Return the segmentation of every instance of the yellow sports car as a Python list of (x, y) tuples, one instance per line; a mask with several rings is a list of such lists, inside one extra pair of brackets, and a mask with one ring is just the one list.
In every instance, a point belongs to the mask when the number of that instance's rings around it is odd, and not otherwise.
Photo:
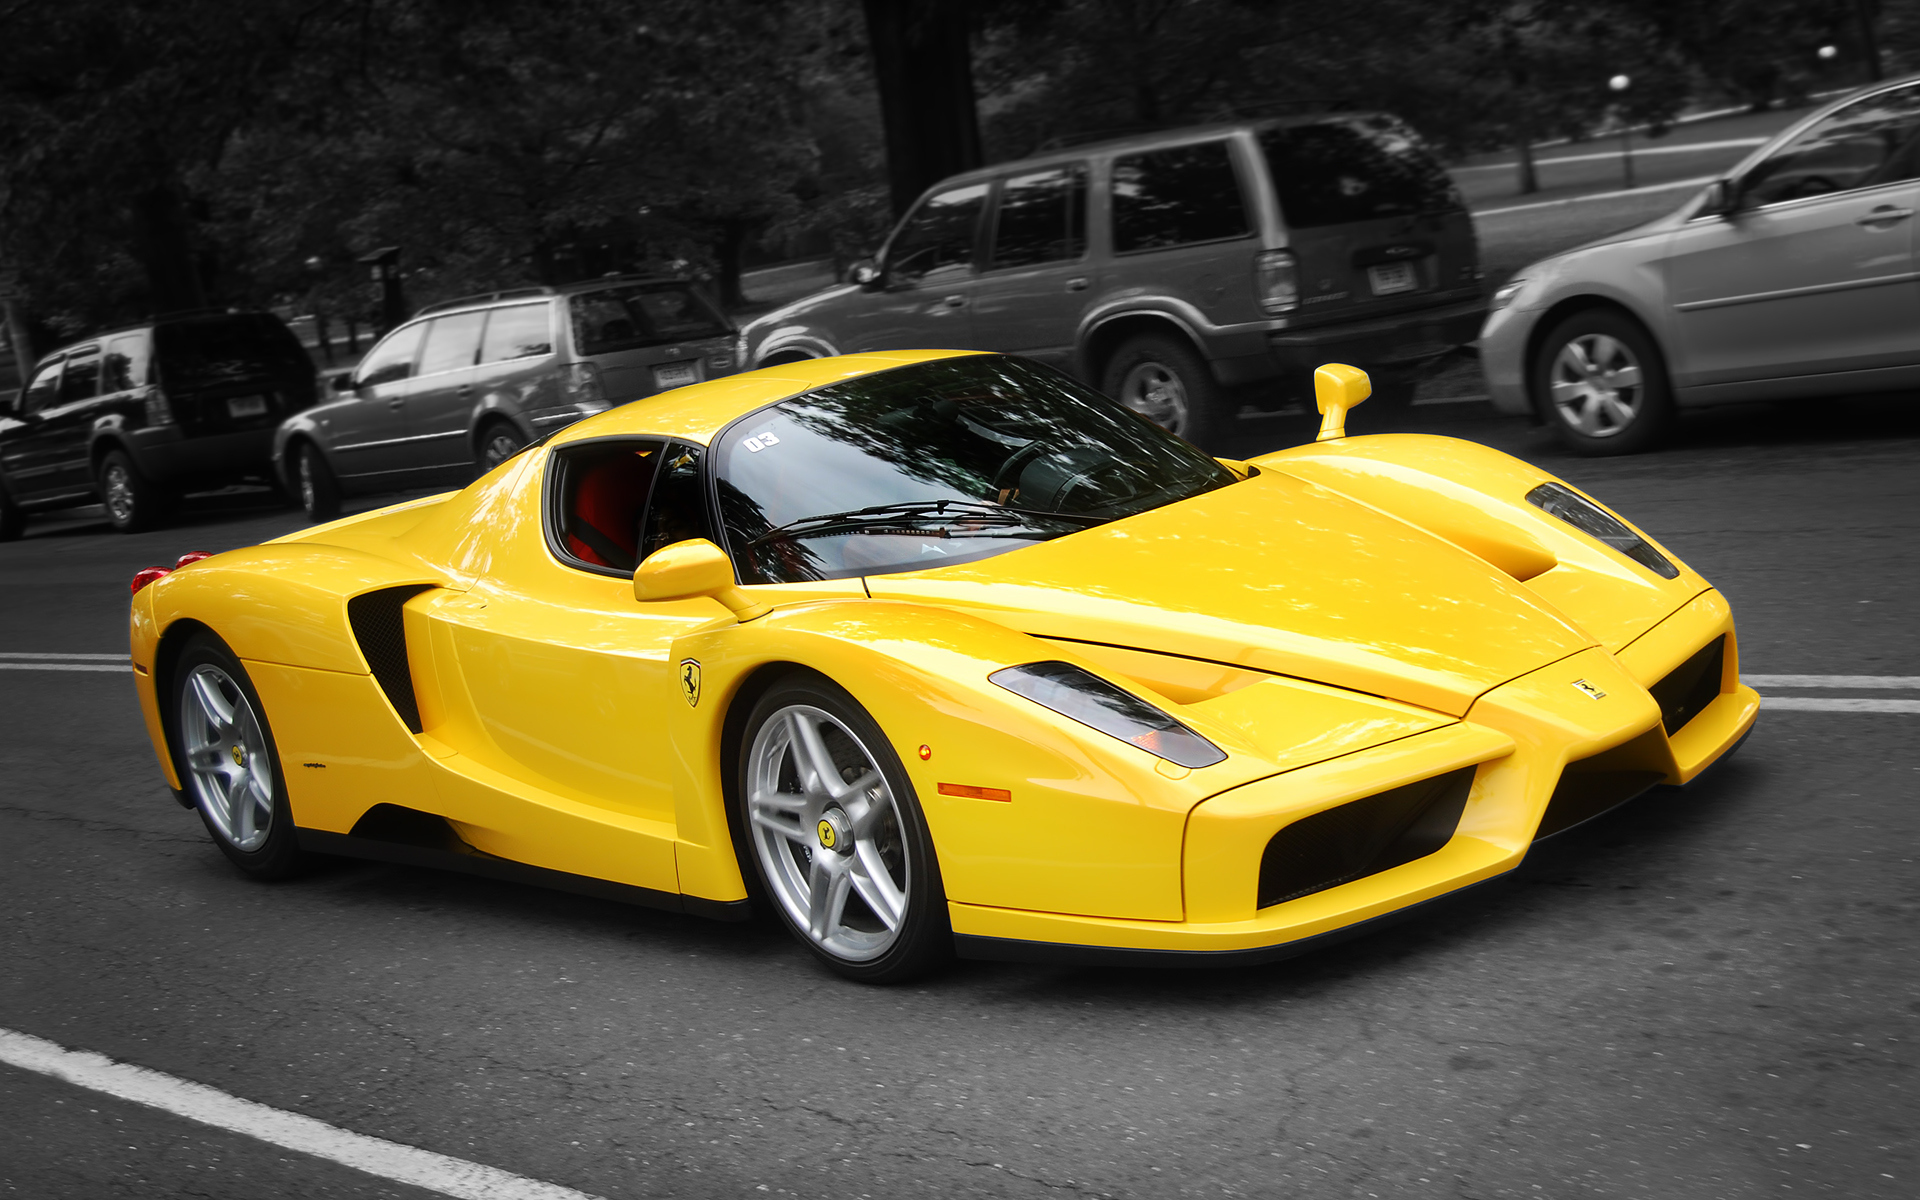
[(469, 870), (728, 919), (764, 902), (825, 965), (860, 981), (903, 979), (947, 955), (1076, 962), (1229, 963), (1275, 958), (1515, 868), (1531, 844), (1661, 784), (1684, 784), (1734, 746), (1755, 721), (1759, 697), (1740, 682), (1729, 606), (1708, 583), (1599, 503), (1530, 465), (1476, 444), (1426, 435), (1344, 436), (1344, 411), (1367, 395), (1365, 374), (1339, 365), (1320, 370), (1321, 440), (1246, 462), (1216, 460), (1067, 377), (1013, 356), (924, 350), (812, 360), (691, 386), (583, 421), (514, 457), (463, 491), (400, 505), (135, 579), (132, 658), (145, 721), (167, 780), (241, 870), (285, 876), (313, 851)]

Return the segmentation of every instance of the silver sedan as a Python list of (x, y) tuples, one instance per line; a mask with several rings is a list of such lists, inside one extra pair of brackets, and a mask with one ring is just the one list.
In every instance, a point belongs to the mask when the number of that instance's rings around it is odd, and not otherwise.
[(1543, 418), (1575, 452), (1597, 455), (1638, 452), (1658, 442), (1680, 410), (1727, 403), (1920, 387), (1920, 271), (1915, 271), (1914, 216), (1920, 205), (1920, 75), (1876, 86), (1829, 105), (1779, 135), (1666, 217), (1523, 268), (1497, 292), (1481, 336), (1482, 359), (1493, 404), (1503, 411)]

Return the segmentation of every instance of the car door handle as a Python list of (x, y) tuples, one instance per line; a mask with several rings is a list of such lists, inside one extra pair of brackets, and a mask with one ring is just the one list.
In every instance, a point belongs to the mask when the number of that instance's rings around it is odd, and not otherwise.
[(1914, 215), (1914, 210), (1880, 205), (1863, 216), (1856, 219), (1854, 223), (1861, 226), (1872, 226), (1892, 223), (1910, 218)]
[(473, 385), (469, 384), (462, 384), (457, 389), (457, 395), (464, 397), (470, 396), (473, 392)]
[(949, 295), (942, 300), (942, 304), (948, 308), (960, 308), (965, 306), (966, 300), (963, 295)]
[(391, 398), (388, 402), (391, 409), (397, 411), (403, 408), (404, 404), (404, 398)]
[(1088, 278), (1082, 277), (1074, 277), (1066, 280), (1066, 290), (1075, 292), (1086, 290), (1089, 284)]

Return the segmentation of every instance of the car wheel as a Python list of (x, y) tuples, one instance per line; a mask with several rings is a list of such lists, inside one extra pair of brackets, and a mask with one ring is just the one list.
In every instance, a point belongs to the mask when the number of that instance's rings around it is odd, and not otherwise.
[(874, 721), (846, 691), (821, 678), (797, 675), (775, 686), (757, 701), (746, 723), (738, 767), (740, 826), (756, 874), (781, 921), (816, 957), (840, 975), (864, 983), (894, 983), (916, 976), (950, 955), (952, 937), (938, 868), (924, 817), (898, 758)]
[(126, 451), (115, 449), (107, 452), (100, 462), (97, 473), (97, 484), (101, 502), (112, 527), (119, 532), (130, 533), (152, 528), (161, 523), (166, 500), (165, 492), (142, 475)]
[(1119, 403), (1188, 441), (1205, 448), (1227, 430), (1231, 416), (1223, 389), (1216, 384), (1206, 365), (1191, 348), (1169, 335), (1143, 335), (1126, 341), (1108, 363), (1103, 374), (1103, 390)]
[(489, 472), (509, 459), (526, 445), (527, 441), (515, 427), (506, 421), (495, 420), (483, 427), (477, 440), (476, 466), (481, 474)]
[(1542, 342), (1533, 366), (1532, 391), (1545, 416), (1564, 445), (1577, 454), (1596, 456), (1636, 453), (1652, 447), (1666, 434), (1675, 414), (1663, 358), (1653, 340), (1638, 323), (1620, 313), (1599, 309), (1576, 313), (1556, 325)]
[(26, 514), (1, 487), (0, 490), (0, 542), (15, 540), (22, 535), (26, 522)]
[(261, 879), (286, 878), (303, 865), (282, 770), (261, 702), (240, 662), (220, 640), (208, 634), (196, 634), (185, 647), (170, 676), (173, 758), (187, 795), (221, 852), (243, 872)]
[(294, 476), (298, 503), (309, 519), (322, 522), (331, 520), (339, 516), (341, 499), (337, 480), (318, 448), (310, 443), (302, 442), (294, 455)]

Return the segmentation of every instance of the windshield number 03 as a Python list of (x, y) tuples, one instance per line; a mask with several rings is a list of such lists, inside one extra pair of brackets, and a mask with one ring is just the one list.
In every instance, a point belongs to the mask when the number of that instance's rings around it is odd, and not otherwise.
[(744, 439), (741, 444), (751, 452), (756, 453), (767, 447), (779, 444), (779, 439), (771, 432)]

